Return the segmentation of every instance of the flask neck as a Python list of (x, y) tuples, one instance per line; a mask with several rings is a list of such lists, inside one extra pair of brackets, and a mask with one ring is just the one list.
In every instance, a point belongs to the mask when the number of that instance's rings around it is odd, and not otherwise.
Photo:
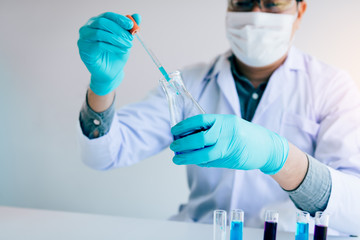
[(187, 90), (182, 80), (180, 72), (169, 73), (170, 78), (169, 82), (163, 78), (159, 81), (166, 95), (169, 107), (170, 114), (170, 118), (171, 126), (175, 125), (179, 122), (187, 118), (200, 114), (204, 114), (204, 111)]

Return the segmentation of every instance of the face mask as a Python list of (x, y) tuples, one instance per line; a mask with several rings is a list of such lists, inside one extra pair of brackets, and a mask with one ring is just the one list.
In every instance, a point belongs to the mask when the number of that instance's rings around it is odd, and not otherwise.
[(227, 12), (226, 21), (226, 27), (227, 37), (230, 43), (231, 48), (234, 54), (240, 61), (249, 66), (256, 67), (261, 67), (269, 65), (280, 59), (287, 53), (292, 42), (291, 37), (293, 26), (293, 24), (297, 17), (297, 15), (267, 13), (259, 12)]

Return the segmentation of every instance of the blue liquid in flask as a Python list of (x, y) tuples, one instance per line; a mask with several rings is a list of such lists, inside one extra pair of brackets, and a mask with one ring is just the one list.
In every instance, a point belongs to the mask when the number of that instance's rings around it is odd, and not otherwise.
[(264, 230), (264, 238), (262, 239), (267, 240), (276, 240), (277, 223), (278, 222), (267, 222), (266, 220)]
[(297, 225), (295, 237), (295, 240), (308, 240), (309, 238), (309, 224), (307, 223), (298, 222)]
[(242, 240), (243, 238), (243, 222), (239, 221), (232, 221), (231, 224), (230, 236), (230, 240)]
[(193, 134), (206, 130), (207, 129), (200, 128), (202, 129), (198, 129), (190, 132), (185, 133), (181, 135), (177, 135), (176, 137), (174, 134), (174, 140), (176, 140), (187, 136)]
[[(202, 129), (198, 129), (194, 131), (188, 132), (184, 134), (180, 135), (173, 135), (173, 139), (176, 140), (187, 136), (193, 134), (206, 130), (207, 129), (200, 128)], [(182, 153), (186, 153), (184, 152), (175, 152), (175, 155)]]
[(325, 226), (315, 225), (314, 238), (314, 240), (326, 240), (327, 238), (327, 227)]

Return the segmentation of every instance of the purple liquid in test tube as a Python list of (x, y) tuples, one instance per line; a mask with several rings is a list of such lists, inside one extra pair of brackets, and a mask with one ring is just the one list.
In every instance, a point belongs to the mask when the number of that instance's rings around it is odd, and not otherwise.
[(277, 225), (278, 221), (279, 213), (276, 211), (271, 210), (267, 210), (265, 213), (265, 217), (264, 234), (264, 240), (276, 240)]
[(277, 223), (275, 222), (265, 222), (264, 231), (264, 240), (275, 240), (276, 238), (277, 227)]
[(314, 240), (326, 240), (327, 238), (327, 227), (325, 226), (315, 225), (314, 236)]
[(320, 212), (316, 212), (315, 217), (315, 223), (314, 236), (314, 240), (326, 240), (327, 238), (327, 231), (329, 220), (329, 215), (325, 214), (324, 213), (319, 211)]

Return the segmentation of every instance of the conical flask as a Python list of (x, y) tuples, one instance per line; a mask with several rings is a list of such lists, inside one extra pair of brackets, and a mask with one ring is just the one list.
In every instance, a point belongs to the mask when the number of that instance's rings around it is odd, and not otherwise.
[[(187, 90), (182, 80), (181, 75), (179, 71), (174, 72), (169, 74), (170, 79), (168, 82), (165, 78), (161, 78), (159, 82), (163, 89), (166, 95), (169, 107), (171, 128), (172, 127), (181, 121), (187, 118), (197, 115), (201, 114), (205, 114), (205, 112), (201, 107), (194, 99), (190, 93)], [(204, 129), (196, 129), (198, 130), (184, 134), (181, 136), (174, 136), (175, 139), (188, 135), (195, 132), (201, 131)]]

